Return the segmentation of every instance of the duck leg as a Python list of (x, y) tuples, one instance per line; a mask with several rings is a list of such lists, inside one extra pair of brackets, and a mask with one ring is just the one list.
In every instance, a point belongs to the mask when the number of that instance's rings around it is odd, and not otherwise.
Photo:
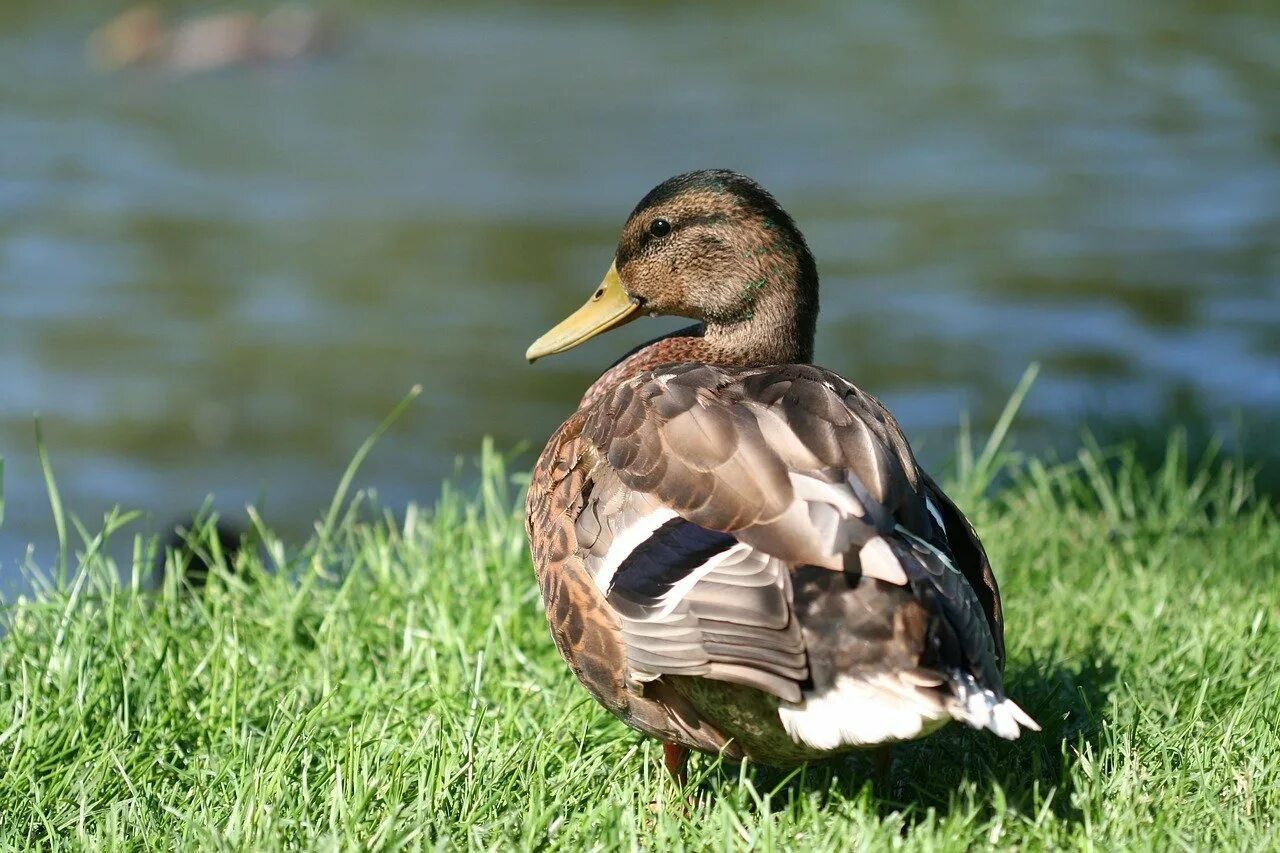
[(687, 784), (687, 776), (686, 767), (689, 755), (689, 749), (681, 745), (664, 742), (663, 746), (665, 767), (675, 782), (682, 788)]

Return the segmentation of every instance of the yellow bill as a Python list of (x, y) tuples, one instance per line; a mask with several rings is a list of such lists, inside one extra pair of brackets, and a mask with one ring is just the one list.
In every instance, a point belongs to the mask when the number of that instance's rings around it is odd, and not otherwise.
[(629, 297), (623, 288), (615, 264), (611, 266), (599, 287), (584, 305), (533, 343), (526, 352), (526, 357), (530, 363), (539, 358), (571, 349), (597, 335), (631, 321), (639, 314), (639, 305)]

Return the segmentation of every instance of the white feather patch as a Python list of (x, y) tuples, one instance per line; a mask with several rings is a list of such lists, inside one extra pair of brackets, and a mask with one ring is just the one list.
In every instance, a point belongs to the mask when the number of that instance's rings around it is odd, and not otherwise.
[(606, 594), (617, 570), (634, 549), (651, 536), (658, 528), (678, 515), (675, 511), (665, 507), (659, 507), (653, 511), (639, 518), (635, 522), (615, 535), (594, 576), (594, 580), (599, 590)]
[(845, 553), (865, 534), (866, 525), (862, 520), (866, 514), (866, 508), (847, 481), (831, 482), (792, 471), (788, 475), (797, 503), (788, 511), (800, 514), (815, 532), (815, 553), (807, 556), (806, 561), (838, 571), (843, 568)]
[(781, 703), (778, 712), (783, 727), (795, 741), (817, 749), (830, 750), (845, 746), (873, 745), (912, 739), (934, 730), (952, 718), (936, 694), (905, 683), (895, 675), (885, 674), (866, 679), (839, 678), (834, 687), (819, 694), (807, 692), (800, 703)]
[(861, 519), (865, 514), (865, 509), (860, 501), (856, 498), (851, 487), (845, 482), (830, 483), (817, 478), (790, 471), (788, 475), (795, 497), (803, 501), (817, 501), (833, 505), (841, 514)]
[(1014, 740), (1020, 736), (1023, 728), (1033, 731), (1041, 731), (1040, 726), (1022, 709), (1010, 699), (998, 700), (993, 691), (972, 684), (968, 687), (961, 687), (962, 696), (953, 699), (949, 711), (953, 717), (976, 729), (987, 729), (1003, 739)]
[(876, 536), (869, 540), (860, 550), (858, 555), (862, 575), (874, 578), (903, 587), (907, 584), (907, 576), (891, 547), (882, 537)]
[(986, 729), (1005, 739), (1017, 739), (1023, 730), (1040, 731), (1040, 726), (1011, 699), (998, 700), (993, 692), (976, 686), (956, 685), (965, 695), (945, 697), (933, 689), (916, 685), (896, 674), (882, 674), (867, 679), (839, 678), (835, 687), (819, 693), (807, 692), (799, 703), (781, 703), (777, 712), (783, 727), (794, 740), (817, 749), (830, 750), (845, 746), (865, 746), (913, 739), (928, 734), (954, 718), (976, 729)]
[(926, 509), (933, 518), (936, 523), (939, 530), (945, 535), (946, 527), (940, 512), (932, 499), (927, 496), (925, 498)]
[(721, 565), (732, 559), (752, 550), (750, 546), (743, 543), (739, 543), (713, 556), (675, 583), (660, 599), (662, 606), (651, 618), (657, 620), (665, 619), (701, 579)]

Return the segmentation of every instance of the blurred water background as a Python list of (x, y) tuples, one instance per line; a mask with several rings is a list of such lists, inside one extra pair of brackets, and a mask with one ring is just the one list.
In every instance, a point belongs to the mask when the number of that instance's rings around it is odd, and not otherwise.
[[(373, 454), (359, 479), (392, 507), (427, 499), (488, 434), (503, 448), (544, 441), (593, 377), (625, 348), (670, 326), (641, 322), (531, 368), (521, 358), (529, 341), (585, 299), (608, 265), (618, 225), (647, 188), (677, 171), (726, 165), (756, 176), (794, 213), (817, 255), (824, 288), (818, 357), (887, 401), (930, 465), (947, 462), (962, 411), (987, 429), (1029, 361), (1044, 367), (1016, 429), (1025, 448), (1074, 447), (1085, 424), (1158, 439), (1178, 421), (1239, 437), (1259, 460), (1273, 455), (1280, 410), (1280, 6), (1258, 3), (992, 3), (953, 9), (922, 4), (560, 3), (542, 5), (385, 2), (313, 7), (333, 22), (331, 51), (287, 63), (245, 63), (195, 74), (161, 63), (104, 73), (86, 60), (86, 38), (121, 7), (52, 1), (0, 5), (0, 452), (6, 459), (6, 517), (0, 531), (0, 586), (12, 588), (29, 543), (39, 564), (53, 565), (53, 529), (32, 431), (38, 411), (65, 504), (93, 528), (113, 504), (147, 510), (143, 531), (174, 520), (206, 500), (240, 518), (249, 501), (279, 530), (300, 536), (318, 516), (357, 445), (415, 382), (425, 393)], [(171, 6), (175, 18), (220, 12), (224, 6)]]

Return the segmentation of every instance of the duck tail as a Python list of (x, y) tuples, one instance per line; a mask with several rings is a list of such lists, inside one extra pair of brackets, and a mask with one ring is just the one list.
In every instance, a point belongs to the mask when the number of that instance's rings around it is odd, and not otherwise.
[(952, 717), (976, 729), (985, 729), (1006, 740), (1018, 739), (1024, 729), (1037, 732), (1042, 729), (1036, 721), (1011, 699), (991, 689), (980, 686), (972, 675), (957, 670), (951, 672), (948, 678), (954, 697), (947, 707)]
[(1024, 729), (1039, 731), (1040, 727), (1031, 716), (1005, 695), (1002, 677), (993, 639), (980, 604), (972, 587), (947, 553), (899, 525), (896, 529), (902, 540), (888, 540), (914, 594), (933, 615), (930, 637), (931, 659), (925, 663), (945, 674), (951, 690), (948, 709), (952, 717), (974, 728), (988, 730), (1005, 739), (1016, 739)]

